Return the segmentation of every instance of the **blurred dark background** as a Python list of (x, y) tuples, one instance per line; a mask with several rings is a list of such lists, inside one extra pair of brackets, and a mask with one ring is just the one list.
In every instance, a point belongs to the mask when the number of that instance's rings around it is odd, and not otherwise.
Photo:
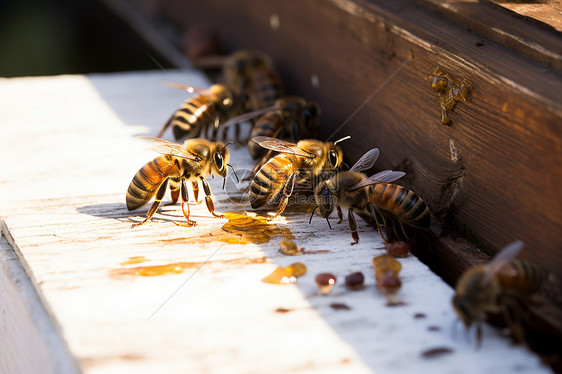
[(137, 70), (159, 69), (149, 55), (153, 56), (166, 67), (170, 67), (112, 13), (96, 0), (0, 0), (0, 77), (29, 76)]

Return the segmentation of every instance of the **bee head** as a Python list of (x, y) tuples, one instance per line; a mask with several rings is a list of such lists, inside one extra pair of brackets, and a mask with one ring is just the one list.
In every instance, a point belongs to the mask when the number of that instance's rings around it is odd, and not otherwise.
[(469, 300), (465, 297), (457, 294), (452, 298), (452, 304), (455, 311), (457, 315), (467, 329), (471, 326), (472, 323), (478, 319), (478, 317), (474, 315), (474, 310)]
[(222, 142), (217, 142), (215, 145), (215, 151), (213, 152), (212, 163), (212, 170), (216, 172), (220, 176), (224, 178), (228, 174), (227, 168), (228, 162), (230, 158), (230, 154), (228, 149), (226, 144), (225, 146)]
[(232, 90), (223, 85), (219, 84), (215, 84), (210, 87), (211, 94), (214, 98), (214, 101), (217, 103), (218, 107), (224, 110), (232, 107), (236, 104), (235, 100), (235, 96)]
[(318, 208), (321, 216), (324, 218), (328, 218), (335, 208), (337, 204), (337, 200), (335, 192), (332, 187), (329, 180), (320, 183), (315, 190), (315, 201)]
[(307, 136), (315, 137), (317, 130), (319, 119), (320, 114), (320, 110), (319, 106), (315, 103), (310, 102), (305, 105), (301, 112), (300, 117), (300, 121)]

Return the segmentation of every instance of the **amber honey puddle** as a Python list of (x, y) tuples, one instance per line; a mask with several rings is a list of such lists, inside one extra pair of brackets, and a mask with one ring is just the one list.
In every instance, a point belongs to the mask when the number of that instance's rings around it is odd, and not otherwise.
[(178, 262), (169, 264), (131, 267), (111, 270), (110, 275), (115, 276), (137, 275), (138, 276), (156, 276), (170, 274), (180, 274), (186, 269), (198, 268), (206, 264), (217, 264), (237, 266), (266, 263), (267, 259), (263, 256), (258, 258), (240, 258), (203, 262)]
[(281, 227), (275, 224), (268, 222), (266, 218), (262, 217), (253, 217), (243, 214), (228, 212), (223, 214), (230, 221), (222, 227), (222, 230), (232, 235), (219, 235), (214, 239), (231, 244), (260, 244), (269, 242), (272, 236), (282, 235), (286, 238), (295, 239), (289, 228)]
[[(228, 221), (222, 228), (204, 235), (197, 237), (197, 242), (205, 242), (218, 241), (230, 244), (260, 244), (269, 242), (272, 237), (280, 235), (288, 239), (295, 239), (289, 228), (279, 226), (273, 223), (268, 222), (265, 217), (252, 217), (244, 214), (228, 212), (224, 214)], [(156, 276), (170, 274), (178, 274), (183, 273), (185, 269), (197, 268), (205, 264), (205, 262), (177, 262), (172, 264), (129, 267), (114, 269), (109, 273), (113, 276), (124, 276), (128, 275), (147, 276)], [(243, 258), (212, 261), (212, 264), (220, 263), (227, 265), (244, 265), (268, 262), (264, 256), (259, 258)], [(132, 265), (147, 261), (151, 261), (143, 256), (134, 256), (121, 263), (121, 266)], [(157, 242), (177, 241), (179, 239), (161, 239)], [(192, 240), (195, 238), (184, 238), (181, 240)]]

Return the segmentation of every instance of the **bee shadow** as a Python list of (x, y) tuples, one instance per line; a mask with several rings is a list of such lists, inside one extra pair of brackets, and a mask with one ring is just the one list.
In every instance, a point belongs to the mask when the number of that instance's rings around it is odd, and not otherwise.
[[(95, 217), (112, 219), (127, 223), (139, 223), (145, 218), (150, 205), (150, 203), (139, 209), (133, 211), (129, 211), (125, 203), (102, 203), (100, 204), (94, 204), (77, 207), (77, 211), (83, 214), (87, 214)], [(181, 212), (180, 204), (162, 203), (156, 213), (149, 221), (162, 222), (174, 222), (184, 220), (183, 214)], [(196, 214), (192, 214), (189, 216), (195, 218), (204, 216)]]

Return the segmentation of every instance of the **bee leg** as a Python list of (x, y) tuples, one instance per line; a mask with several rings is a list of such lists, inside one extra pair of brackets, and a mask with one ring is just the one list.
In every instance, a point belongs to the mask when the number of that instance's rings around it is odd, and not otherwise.
[(234, 137), (237, 143), (240, 144), (244, 144), (240, 139), (240, 133), (241, 131), (240, 124), (236, 123), (234, 126)]
[(481, 323), (478, 323), (476, 327), (476, 347), (478, 350), (481, 346), (482, 340), (482, 327)]
[(199, 204), (203, 202), (202, 199), (200, 202), (199, 197), (199, 184), (197, 180), (193, 181), (192, 182), (192, 186), (194, 194), (194, 198), (197, 204)]
[(524, 332), (522, 326), (522, 322), (521, 317), (523, 314), (523, 307), (520, 299), (514, 296), (508, 294), (504, 294), (502, 298), (503, 310), (503, 316), (506, 323), (509, 328), (512, 337), (517, 343), (521, 343), (525, 341), (525, 337)]
[(336, 207), (339, 220), (337, 223), (342, 223), (343, 219), (343, 214), (340, 206), (338, 204)]
[(367, 203), (367, 207), (370, 212), (373, 216), (374, 217), (377, 224), (377, 230), (379, 234), (379, 235), (383, 240), (386, 244), (388, 242), (388, 238), (385, 231), (385, 227), (387, 227), (386, 222), (384, 218), (380, 213), (376, 207), (372, 202), (368, 202), (370, 203)]
[(209, 211), (214, 217), (225, 218), (225, 216), (221, 214), (216, 214), (214, 210), (214, 204), (211, 197), (211, 190), (209, 185), (205, 178), (201, 177), (200, 178), (202, 182), (203, 188), (206, 196), (205, 197), (206, 204)]
[(219, 126), (220, 122), (220, 118), (221, 117), (217, 116), (214, 121), (212, 127), (212, 132), (210, 140), (213, 141), (214, 141), (217, 139)]
[(139, 226), (147, 222), (154, 214), (157, 210), (161, 202), (161, 201), (165, 194), (168, 184), (168, 178), (165, 179), (165, 180), (160, 186), (156, 194), (155, 200), (151, 207), (147, 213), (146, 217), (142, 222), (133, 224), (132, 228)]
[(297, 173), (293, 172), (288, 179), (283, 188), (283, 195), (281, 198), (277, 212), (273, 215), (267, 218), (267, 221), (271, 221), (278, 217), (285, 209), (288, 203), (288, 199), (292, 194), (296, 178), (296, 174)]
[(357, 230), (357, 225), (356, 220), (353, 214), (353, 210), (351, 207), (348, 211), (348, 222), (352, 237), (355, 241), (350, 244), (352, 245), (357, 244), (359, 240), (359, 236)]
[(402, 239), (406, 241), (410, 240), (411, 239), (408, 233), (407, 229), (401, 221), (399, 222), (401, 233), (402, 231), (403, 235)]
[(173, 205), (173, 204), (177, 203), (177, 202), (179, 198), (180, 190), (179, 188), (173, 189), (170, 185), (170, 191), (171, 201), (169, 205)]
[(183, 179), (181, 181), (181, 186), (182, 208), (182, 212), (187, 221), (187, 223), (183, 223), (173, 222), (178, 226), (190, 227), (196, 225), (196, 222), (189, 219), (190, 214), (190, 210), (188, 202), (189, 198), (188, 193), (186, 181), (187, 180)]
[(159, 138), (161, 138), (164, 133), (168, 127), (169, 127), (172, 121), (175, 116), (175, 112), (168, 120), (164, 125), (162, 129), (160, 131), (157, 136)]

